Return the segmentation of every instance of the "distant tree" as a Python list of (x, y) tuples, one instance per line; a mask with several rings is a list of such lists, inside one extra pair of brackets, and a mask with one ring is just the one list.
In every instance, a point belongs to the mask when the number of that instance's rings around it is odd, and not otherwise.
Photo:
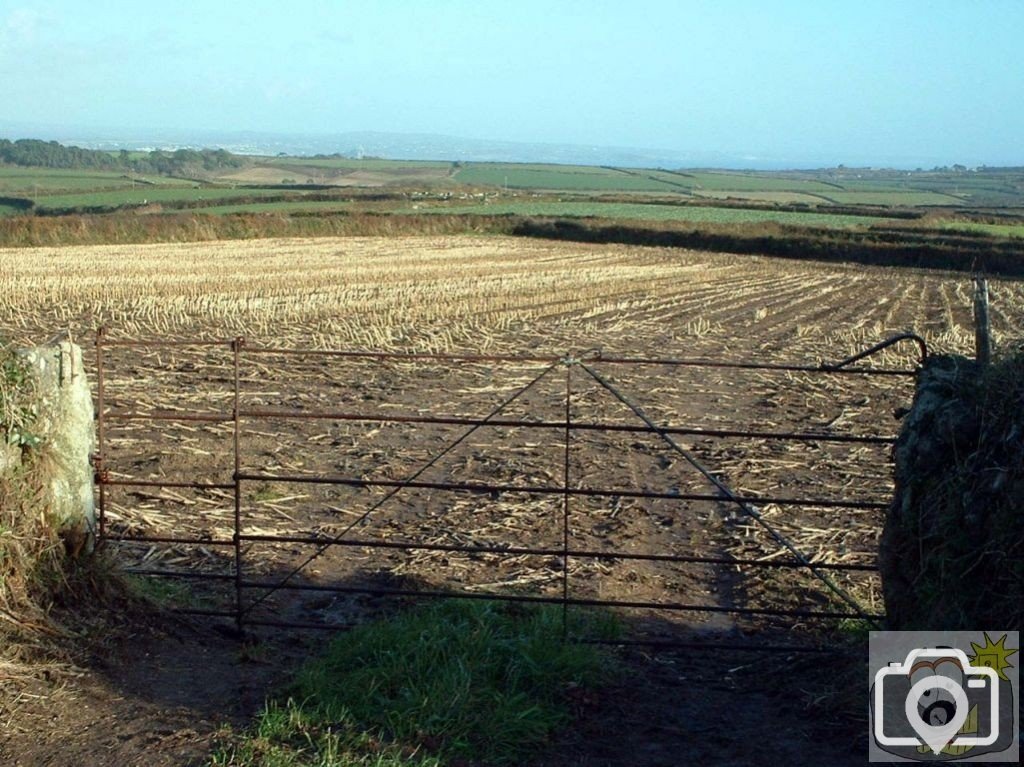
[(68, 169), (88, 169), (133, 171), (137, 173), (156, 173), (166, 175), (186, 175), (195, 176), (204, 171), (208, 172), (222, 169), (243, 167), (248, 161), (223, 149), (214, 150), (206, 149), (199, 151), (188, 149), (180, 149), (171, 154), (157, 149), (134, 158), (127, 150), (121, 150), (115, 155), (106, 151), (85, 149), (73, 146), (64, 146), (55, 141), (47, 142), (35, 139), (22, 139), (15, 141), (0, 138), (0, 164), (33, 167)]

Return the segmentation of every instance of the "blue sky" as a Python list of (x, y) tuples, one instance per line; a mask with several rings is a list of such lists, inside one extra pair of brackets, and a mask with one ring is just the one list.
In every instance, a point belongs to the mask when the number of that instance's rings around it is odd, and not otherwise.
[(291, 2), (24, 2), (0, 0), (0, 122), (136, 130), (249, 130), (321, 134), (363, 130), (446, 134), (476, 138), (759, 154), (833, 163), (1024, 164), (1024, 4), (1021, 0), (845, 1), (685, 2), (534, 0)]

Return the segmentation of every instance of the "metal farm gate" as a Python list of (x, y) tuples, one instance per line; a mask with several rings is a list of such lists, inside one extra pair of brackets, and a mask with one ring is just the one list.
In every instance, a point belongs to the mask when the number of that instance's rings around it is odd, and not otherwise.
[[(879, 427), (878, 408), (908, 402), (915, 373), (928, 352), (920, 336), (904, 333), (831, 365), (611, 356), (595, 351), (568, 356), (419, 354), (264, 347), (233, 340), (143, 340), (111, 337), (101, 329), (96, 338), (98, 449), (95, 457), (100, 544), (116, 547), (127, 571), (163, 585), (179, 611), (229, 620), (239, 632), (262, 626), (323, 629), (343, 628), (385, 599), (464, 598), (559, 605), (566, 635), (580, 641), (603, 641), (574, 632), (571, 607), (601, 607), (627, 614), (634, 630), (617, 642), (766, 650), (820, 650), (823, 631), (841, 621), (877, 622), (884, 616), (859, 585), (876, 578), (876, 536), (888, 499), (888, 459), (894, 437)], [(906, 340), (917, 345), (917, 363), (871, 367), (871, 360), (908, 360), (892, 348)]]

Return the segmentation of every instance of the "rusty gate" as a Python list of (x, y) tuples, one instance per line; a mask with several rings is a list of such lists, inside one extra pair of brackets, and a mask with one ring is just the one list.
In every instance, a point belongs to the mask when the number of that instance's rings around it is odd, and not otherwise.
[[(118, 549), (126, 571), (167, 587), (161, 591), (180, 612), (224, 620), (240, 632), (262, 627), (337, 630), (386, 599), (465, 598), (560, 605), (566, 634), (580, 641), (604, 641), (573, 634), (569, 609), (592, 606), (624, 612), (635, 628), (616, 642), (784, 651), (820, 649), (828, 627), (845, 620), (876, 624), (884, 617), (859, 584), (878, 577), (871, 544), (887, 504), (887, 453), (896, 438), (879, 427), (876, 405), (910, 401), (908, 386), (928, 352), (922, 338), (906, 332), (834, 363), (786, 363), (715, 359), (612, 356), (596, 350), (566, 355), (412, 353), (259, 346), (241, 338), (154, 340), (116, 338), (101, 329), (96, 338), (98, 450), (95, 458), (100, 542)], [(151, 374), (165, 379), (158, 398), (140, 381)], [(754, 408), (754, 425), (724, 417)], [(917, 345), (913, 362), (895, 350), (904, 341)], [(455, 412), (443, 412), (433, 399), (456, 399)], [(866, 395), (862, 383), (832, 387), (834, 381), (875, 382)], [(501, 433), (527, 441), (501, 443)], [(894, 357), (900, 365), (869, 364)]]

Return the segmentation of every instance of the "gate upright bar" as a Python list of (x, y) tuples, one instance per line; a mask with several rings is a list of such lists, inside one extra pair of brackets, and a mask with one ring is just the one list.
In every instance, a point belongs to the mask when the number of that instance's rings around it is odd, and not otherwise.
[(241, 521), (242, 487), (240, 444), (240, 353), (244, 342), (241, 337), (236, 337), (231, 343), (233, 358), (233, 411), (234, 509), (233, 526), (235, 603), (236, 614), (235, 618), (236, 628), (240, 634), (243, 630), (242, 577)]
[(95, 471), (95, 479), (98, 489), (98, 537), (96, 542), (97, 546), (102, 546), (106, 539), (106, 483), (107, 478), (104, 466), (105, 436), (105, 382), (104, 355), (105, 327), (99, 327), (97, 331), (95, 344), (96, 350), (97, 382), (97, 406), (96, 410), (97, 432), (97, 448), (93, 458), (93, 463)]
[(567, 359), (566, 364), (565, 395), (565, 418), (563, 484), (563, 548), (562, 556), (563, 574), (562, 593), (563, 597), (562, 624), (563, 640), (568, 637), (569, 572), (569, 554), (570, 472), (571, 417), (572, 379), (572, 361)]

